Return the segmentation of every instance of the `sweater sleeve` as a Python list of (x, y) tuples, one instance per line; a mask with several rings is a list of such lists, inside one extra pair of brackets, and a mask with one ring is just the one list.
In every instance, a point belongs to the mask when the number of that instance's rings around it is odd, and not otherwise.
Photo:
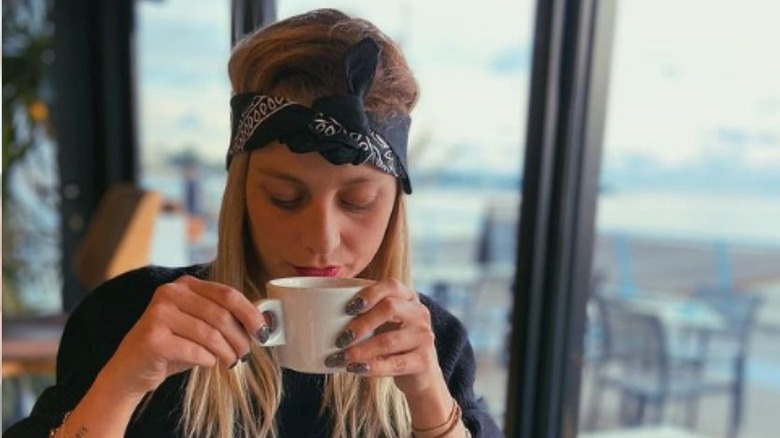
[(451, 394), (462, 408), (462, 420), (474, 438), (500, 438), (504, 436), (496, 423), (483, 407), (483, 400), (475, 395), (474, 390), (476, 363), (473, 350), (467, 336), (466, 329), (460, 321), (441, 306), (428, 297), (423, 295), (420, 300), (430, 309), (433, 327), (436, 338), (436, 347), (439, 363)]

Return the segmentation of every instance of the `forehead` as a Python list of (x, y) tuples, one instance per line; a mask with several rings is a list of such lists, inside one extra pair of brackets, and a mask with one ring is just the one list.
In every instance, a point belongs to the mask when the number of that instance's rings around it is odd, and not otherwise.
[(292, 179), (315, 186), (364, 182), (391, 186), (396, 184), (394, 177), (381, 171), (370, 164), (356, 165), (349, 164), (335, 165), (329, 162), (318, 153), (294, 153), (286, 146), (277, 142), (273, 142), (262, 148), (250, 152), (249, 175), (263, 175), (274, 176), (286, 179)]

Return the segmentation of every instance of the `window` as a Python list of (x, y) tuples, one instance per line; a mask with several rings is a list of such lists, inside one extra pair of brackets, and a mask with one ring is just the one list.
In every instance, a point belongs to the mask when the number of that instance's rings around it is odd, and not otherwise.
[(777, 225), (780, 212), (780, 66), (771, 42), (780, 38), (774, 22), (780, 11), (776, 2), (755, 0), (735, 2), (620, 1), (612, 62), (595, 245), (592, 294), (589, 302), (580, 408), (582, 437), (612, 436), (607, 431), (646, 427), (649, 436), (670, 436), (677, 428), (699, 436), (767, 437), (775, 434), (780, 421), (767, 413), (780, 404), (780, 318), (780, 229)]
[(230, 3), (222, 0), (209, 0), (195, 3), (183, 0), (171, 0), (163, 2), (139, 2), (137, 6), (138, 19), (139, 139), (141, 162), (141, 182), (145, 187), (162, 193), (165, 200), (165, 209), (155, 225), (151, 263), (178, 266), (210, 260), (215, 255), (217, 215), (225, 181), (224, 159), (230, 134), (229, 113), (230, 88), (226, 66), (230, 50)]

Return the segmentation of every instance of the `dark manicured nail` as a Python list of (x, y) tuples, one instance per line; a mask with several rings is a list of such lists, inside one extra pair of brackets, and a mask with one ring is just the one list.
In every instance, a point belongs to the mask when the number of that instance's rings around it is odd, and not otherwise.
[(358, 315), (365, 308), (366, 304), (364, 300), (360, 297), (357, 297), (350, 301), (347, 305), (345, 310), (348, 315), (353, 316)]
[(336, 341), (336, 347), (343, 348), (347, 346), (355, 339), (355, 335), (351, 329), (345, 329), (338, 337)]
[(258, 339), (261, 344), (265, 344), (269, 339), (271, 331), (269, 327), (267, 326), (261, 326), (256, 335)]
[(370, 369), (370, 368), (369, 364), (360, 362), (355, 362), (357, 363), (352, 363), (348, 364), (346, 368), (348, 372), (354, 373), (357, 374), (363, 374), (367, 373)]
[(232, 369), (238, 365), (239, 361), (240, 360), (237, 360), (229, 366), (228, 369)]
[(276, 317), (274, 313), (269, 311), (264, 311), (263, 314), (264, 318), (265, 318), (270, 331), (271, 332), (275, 331), (277, 327), (277, 322)]
[(338, 352), (328, 356), (325, 360), (325, 365), (330, 368), (343, 367), (346, 362), (345, 352)]
[(251, 357), (251, 352), (252, 351), (248, 352), (242, 357), (241, 357), (240, 361), (243, 363), (247, 362)]

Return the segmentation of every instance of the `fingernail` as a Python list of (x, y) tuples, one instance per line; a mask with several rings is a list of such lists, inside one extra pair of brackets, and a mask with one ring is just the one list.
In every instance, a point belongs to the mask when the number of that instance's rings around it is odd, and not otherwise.
[(353, 316), (357, 315), (364, 309), (366, 304), (364, 300), (360, 297), (357, 297), (350, 301), (347, 305), (345, 310), (348, 315)]
[(252, 351), (248, 352), (239, 360), (243, 363), (247, 362), (251, 357), (251, 352)]
[(261, 326), (256, 335), (258, 339), (261, 344), (265, 344), (269, 339), (271, 331), (269, 327), (267, 326)]
[(232, 369), (237, 366), (237, 365), (239, 362), (239, 360), (237, 360), (229, 366), (228, 369)]
[(277, 325), (276, 317), (274, 313), (269, 311), (266, 311), (262, 313), (267, 322), (270, 331), (272, 332), (276, 329)]
[(328, 356), (325, 360), (325, 365), (330, 368), (343, 367), (346, 362), (346, 357), (344, 352), (338, 352)]
[(352, 363), (348, 364), (346, 368), (348, 372), (354, 373), (357, 374), (363, 374), (367, 373), (370, 369), (370, 367), (368, 363), (356, 362), (357, 363)]
[(354, 333), (349, 329), (345, 329), (338, 337), (336, 341), (336, 347), (343, 348), (349, 345), (355, 338)]

